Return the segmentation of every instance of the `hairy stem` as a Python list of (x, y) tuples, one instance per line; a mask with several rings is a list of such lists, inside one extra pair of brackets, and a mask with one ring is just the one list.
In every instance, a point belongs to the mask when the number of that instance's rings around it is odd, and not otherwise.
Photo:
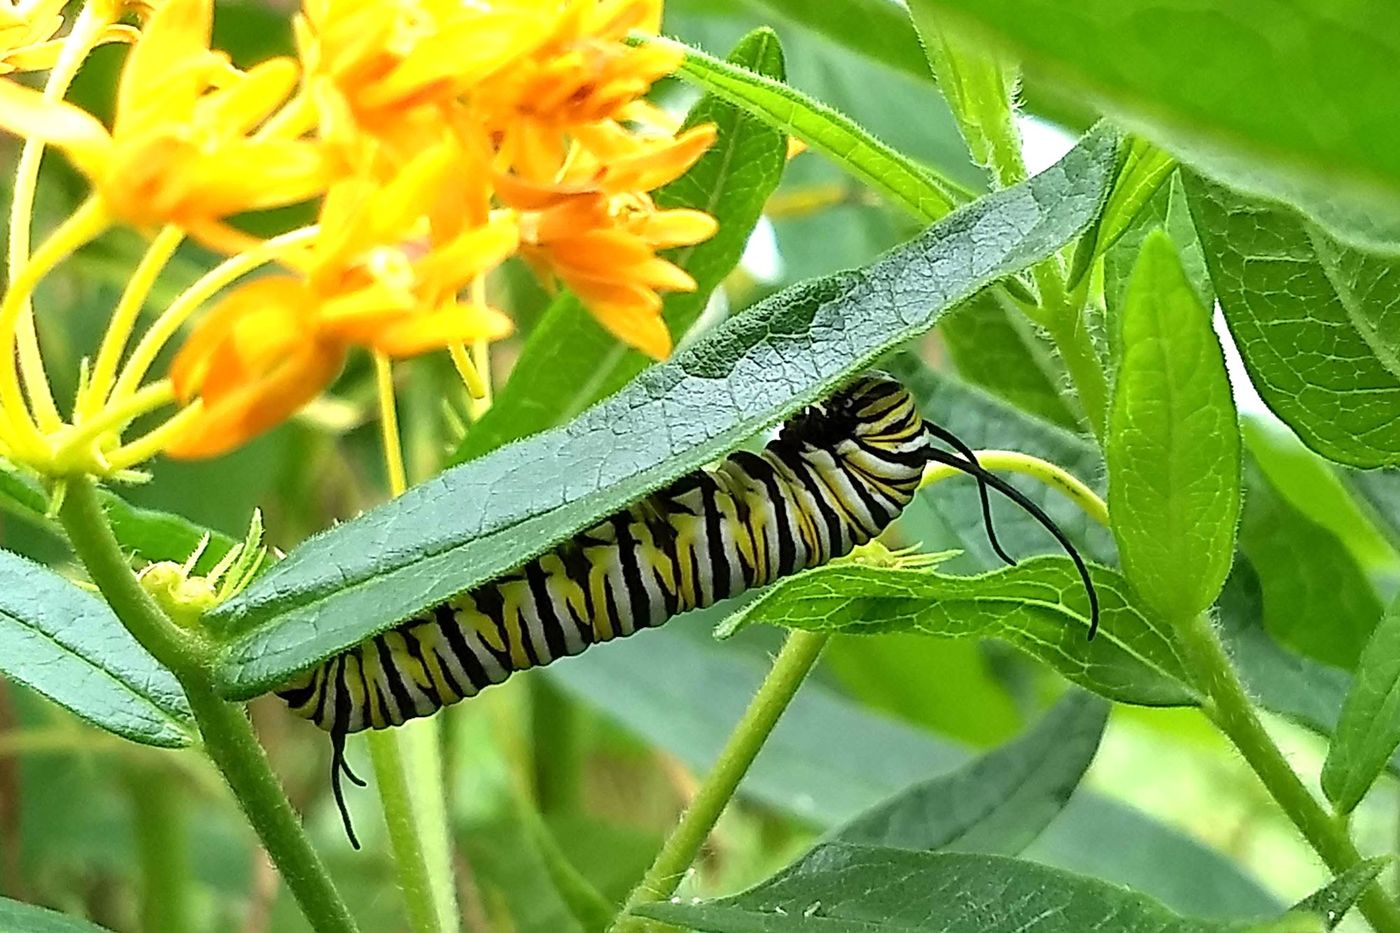
[(194, 926), (190, 893), (191, 876), (189, 842), (188, 799), (184, 789), (164, 769), (153, 767), (130, 767), (124, 776), (131, 803), (136, 831), (137, 851), (141, 872), (141, 923), (146, 933), (183, 933)]
[[(1328, 867), (1338, 876), (1363, 860), (1342, 823), (1335, 820), (1301, 781), (1261, 723), (1209, 619), (1204, 614), (1176, 627), (1178, 638), (1207, 698), (1206, 713), (1220, 730), (1227, 736), (1272, 796)], [(1377, 933), (1400, 933), (1400, 908), (1385, 893), (1379, 882), (1372, 882), (1359, 902), (1360, 909)]]
[(59, 516), (71, 544), (90, 576), (123, 623), (147, 650), (176, 674), (188, 698), (208, 754), (218, 768), (289, 887), (312, 928), (323, 933), (354, 933), (356, 926), (290, 806), (242, 709), (221, 699), (213, 689), (207, 669), (207, 651), (204, 643), (174, 625), (136, 581), (114, 536), (90, 477), (71, 477)]
[(814, 665), (829, 635), (793, 630), (722, 751), (714, 767), (637, 887), (632, 891), (614, 928), (617, 933), (634, 933), (646, 929), (646, 922), (630, 914), (639, 906), (664, 900), (673, 894), (783, 712)]

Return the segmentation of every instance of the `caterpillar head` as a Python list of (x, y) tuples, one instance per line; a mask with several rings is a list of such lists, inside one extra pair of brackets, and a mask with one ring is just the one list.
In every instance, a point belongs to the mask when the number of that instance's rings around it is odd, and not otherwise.
[(784, 423), (778, 437), (781, 444), (830, 449), (859, 438), (878, 437), (910, 441), (914, 447), (924, 445), (923, 424), (912, 398), (902, 384), (887, 375), (872, 372), (860, 375), (827, 399), (803, 409)]

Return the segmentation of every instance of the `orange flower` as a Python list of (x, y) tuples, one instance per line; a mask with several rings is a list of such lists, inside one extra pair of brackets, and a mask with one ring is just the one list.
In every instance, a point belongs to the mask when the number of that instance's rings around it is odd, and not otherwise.
[(399, 358), (454, 344), (503, 338), (513, 329), (509, 318), (493, 308), (457, 301), (457, 291), (511, 254), (517, 246), (516, 218), (507, 211), (469, 225), (440, 211), (444, 197), (448, 204), (481, 203), (483, 194), (462, 181), (464, 158), (460, 141), (451, 136), (385, 181), (355, 177), (336, 183), (325, 197), (319, 234), (308, 253), (283, 260), (302, 275), (265, 277), (235, 289), (204, 318), (178, 354), (170, 372), (177, 395), (183, 402), (200, 395), (204, 409), (167, 451), (176, 457), (204, 457), (226, 452), (285, 419), (327, 386), (339, 371), (351, 346), (358, 345)]
[(459, 0), (306, 0), (303, 13), (295, 22), (300, 57), (305, 64), (322, 125), (321, 136), (337, 144), (352, 143), (358, 129), (410, 151), (415, 141), (437, 129), (442, 109), (451, 106), (485, 76), (533, 50), (547, 36), (549, 2), (527, 0), (523, 3), (464, 3)]
[(658, 210), (646, 191), (670, 181), (688, 169), (715, 137), (712, 125), (691, 129), (674, 140), (646, 141), (599, 126), (597, 144), (606, 139), (611, 161), (602, 163), (586, 153), (575, 158), (563, 182), (541, 185), (508, 175), (496, 178), (497, 193), (504, 203), (521, 210), (521, 254), (544, 276), (555, 276), (566, 284), (605, 328), (626, 343), (659, 360), (668, 356), (673, 342), (661, 316), (662, 302), (658, 290), (693, 290), (697, 283), (679, 267), (655, 254), (657, 250), (697, 243), (713, 235), (717, 227), (712, 216), (696, 210)]
[(298, 68), (290, 59), (271, 59), (245, 73), (231, 67), (225, 55), (210, 50), (211, 0), (169, 0), (157, 7), (129, 55), (120, 80), (113, 128), (110, 132), (90, 114), (69, 103), (44, 99), (39, 93), (9, 81), (0, 81), (0, 128), (60, 146), (87, 177), (112, 215), (138, 226), (174, 223), (214, 246), (243, 241), (220, 221), (228, 215), (301, 201), (324, 189), (327, 175), (318, 146), (309, 141), (250, 133), (283, 105), (297, 84)]
[(623, 40), (632, 29), (652, 34), (659, 30), (661, 0), (561, 0), (544, 4), (558, 11), (537, 48), (479, 83), (472, 102), (498, 142), (500, 169), (510, 169), (531, 181), (552, 181), (563, 167), (570, 150), (570, 137), (578, 127), (626, 117), (629, 109), (660, 78), (675, 70), (684, 56), (680, 50), (650, 45), (631, 48)]

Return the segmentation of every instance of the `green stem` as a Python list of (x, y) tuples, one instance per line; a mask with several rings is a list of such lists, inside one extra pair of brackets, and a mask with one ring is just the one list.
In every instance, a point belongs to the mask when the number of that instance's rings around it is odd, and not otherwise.
[[(1105, 436), (1109, 399), (1109, 388), (1105, 374), (1084, 322), (1082, 307), (1070, 304), (1061, 287), (1059, 292), (1061, 305), (1050, 309), (1050, 318), (1047, 329), (1061, 356), (1089, 425), (1095, 437), (1102, 443)], [(1043, 301), (1047, 291), (1044, 283), (1040, 284)], [(1038, 284), (1042, 278), (1039, 265), (1036, 269)], [(1063, 279), (1055, 274), (1061, 285)]]
[(792, 631), (769, 672), (721, 752), (715, 766), (637, 887), (632, 891), (614, 928), (617, 933), (635, 933), (646, 928), (644, 920), (629, 915), (640, 906), (665, 900), (673, 894), (777, 722), (816, 661), (829, 636), (812, 632)]
[[(1333, 873), (1340, 875), (1362, 860), (1343, 823), (1336, 821), (1308, 790), (1263, 727), (1209, 619), (1203, 615), (1177, 626), (1177, 633), (1191, 669), (1198, 677), (1207, 697), (1206, 711), (1214, 723), (1231, 741), (1274, 798)], [(1360, 902), (1360, 909), (1377, 933), (1400, 933), (1400, 908), (1384, 892), (1379, 883), (1370, 884)]]
[(458, 929), (456, 902), (447, 832), (440, 751), (434, 722), (421, 720), (393, 730), (373, 731), (367, 737), (395, 867), (396, 876), (403, 893), (410, 928), (416, 933), (444, 933)]
[(580, 717), (577, 708), (546, 678), (535, 678), (529, 683), (534, 789), (538, 812), (551, 814), (576, 812), (579, 807), (579, 795), (583, 772), (583, 755), (580, 740)]
[(171, 622), (138, 583), (118, 545), (90, 477), (71, 477), (59, 516), (74, 549), (93, 580), (121, 620), (142, 645), (178, 676), (204, 740), (205, 751), (217, 766), (314, 930), (328, 933), (354, 933), (356, 926), (282, 791), (244, 711), (218, 697), (211, 684), (203, 643)]
[(141, 928), (148, 933), (182, 933), (193, 928), (190, 898), (190, 870), (187, 799), (183, 788), (162, 769), (150, 767), (133, 767), (124, 775), (132, 804), (141, 878)]

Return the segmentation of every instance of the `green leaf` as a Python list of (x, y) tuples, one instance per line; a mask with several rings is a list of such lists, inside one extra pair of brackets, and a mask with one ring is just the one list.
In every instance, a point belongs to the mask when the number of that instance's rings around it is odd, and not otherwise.
[[(675, 250), (667, 258), (696, 279), (696, 291), (668, 295), (663, 302), (663, 319), (677, 340), (693, 328), (712, 292), (737, 264), (764, 205), (781, 178), (786, 160), (786, 137), (734, 106), (708, 95), (695, 104), (685, 122), (686, 126), (715, 123), (718, 133), (715, 144), (685, 175), (658, 191), (654, 198), (659, 208), (693, 208), (713, 215), (720, 225), (714, 237), (698, 245)], [(485, 415), (471, 427), (453, 458), (455, 463), (474, 458), (505, 443), (563, 422), (594, 401), (611, 394), (645, 368), (649, 360), (605, 331), (572, 294), (564, 294), (554, 302), (525, 345), (507, 383)], [(728, 60), (778, 81), (784, 78), (783, 52), (773, 31), (761, 28), (743, 37)]]
[[(210, 542), (196, 565), (196, 572), (207, 572), (237, 543), (230, 537), (195, 524), (175, 514), (134, 506), (110, 490), (101, 490), (99, 494), (118, 541), (124, 550), (136, 557), (151, 562), (167, 560), (183, 562), (197, 547), (206, 534)], [(58, 523), (47, 516), (48, 501), (45, 493), (37, 484), (12, 472), (0, 470), (0, 508), (10, 512), (61, 537), (62, 530)]]
[(1400, 470), (1386, 469), (1369, 471), (1347, 471), (1344, 475), (1344, 482), (1367, 506), (1366, 510), (1382, 534), (1393, 548), (1400, 549)]
[(0, 929), (25, 933), (105, 933), (106, 929), (90, 922), (47, 909), (0, 897)]
[(1230, 570), (1240, 506), (1241, 445), (1239, 427), (1223, 356), (1211, 326), (1210, 312), (1199, 304), (1168, 235), (1160, 229), (1145, 239), (1131, 283), (1122, 319), (1122, 357), (1116, 377), (1106, 447), (1110, 482), (1108, 504), (1125, 574), (1142, 599), (1173, 624), (1191, 619), (1212, 605)]
[(0, 673), (61, 705), (96, 726), (136, 742), (161, 747), (180, 747), (190, 744), (193, 734), (190, 711), (175, 677), (143, 650), (105, 603), (42, 566), (0, 550)]
[[(1317, 234), (1296, 213), (1248, 198), (1188, 173), (1184, 187), (1225, 317), (1251, 377), (1266, 404), (1318, 453), (1339, 462), (1368, 467), (1400, 462), (1400, 433), (1392, 429), (1400, 413), (1400, 379), (1357, 325), (1358, 297), (1354, 287), (1339, 292), (1337, 282), (1346, 280), (1347, 271), (1338, 263), (1335, 244), (1319, 250)], [(1370, 284), (1363, 303), (1377, 310), (1400, 299), (1400, 275), (1377, 276)]]
[(1332, 532), (1306, 518), (1275, 492), (1252, 464), (1245, 470), (1248, 491), (1240, 531), (1240, 548), (1257, 572), (1264, 596), (1265, 629), (1289, 647), (1322, 662), (1349, 670), (1355, 667), (1366, 642), (1384, 609), (1368, 577), (1342, 542)]
[(806, 630), (869, 634), (913, 632), (939, 637), (993, 636), (1001, 638), (1048, 663), (1070, 680), (1115, 701), (1151, 706), (1193, 705), (1198, 701), (1189, 676), (1161, 622), (1136, 606), (1125, 579), (1107, 568), (1090, 567), (1101, 606), (1100, 631), (1093, 640), (1088, 639), (1087, 594), (1070, 560), (1060, 557), (1039, 557), (977, 577), (953, 577), (926, 570), (869, 567), (850, 563), (829, 565), (779, 581), (722, 626), (725, 635), (751, 624), (762, 623)]
[(1199, 933), (1243, 929), (1238, 925), (1183, 919), (1146, 896), (1107, 883), (1032, 863), (997, 856), (922, 852), (864, 846), (820, 845), (776, 876), (739, 895), (697, 903), (650, 904), (636, 911), (644, 916), (711, 933), (785, 933), (789, 931), (844, 933), (1107, 933)]
[(1141, 215), (1158, 196), (1174, 171), (1176, 163), (1168, 154), (1139, 138), (1134, 137), (1124, 141), (1122, 163), (1100, 219), (1090, 233), (1081, 238), (1068, 279), (1069, 288), (1074, 288), (1091, 269), (1093, 259), (1105, 253), (1136, 225)]
[(1011, 307), (1000, 290), (990, 289), (982, 292), (951, 312), (938, 327), (958, 372), (964, 379), (1005, 399), (1021, 409), (1072, 431), (1079, 425), (1062, 388), (1066, 376), (1049, 343), (1016, 308)]
[(1063, 808), (1095, 756), (1107, 719), (1109, 705), (1091, 694), (1072, 690), (1028, 732), (953, 772), (914, 784), (825, 836), (824, 842), (871, 845), (926, 851), (954, 851), (1012, 855), (1020, 853)]
[(1321, 775), (1322, 788), (1339, 813), (1350, 813), (1365, 795), (1400, 745), (1400, 602), (1393, 602), (1373, 631), (1360, 657)]
[(1183, 158), (1247, 165), (1285, 196), (1302, 185), (1354, 203), (1370, 197), (1372, 214), (1388, 217), (1400, 210), (1400, 133), (1384, 93), (1400, 50), (1400, 24), (1386, 5), (1332, 3), (1327, 0), (1304, 0), (1282, 9), (1267, 0), (1241, 0), (1230, 7), (1150, 0), (1087, 0), (1068, 8), (1056, 0), (930, 0), (950, 21), (1012, 50), (1040, 74), (1069, 91), (1084, 94), (1125, 125)]
[[(754, 657), (739, 648), (744, 636), (719, 644), (710, 637), (711, 626), (725, 614), (719, 606), (693, 613), (670, 624), (551, 665), (540, 673), (649, 743), (672, 754), (698, 774), (709, 770), (768, 668), (766, 654)], [(740, 795), (819, 828), (833, 828), (911, 785), (968, 763), (970, 755), (943, 739), (857, 705), (813, 679), (799, 691), (740, 786)], [(1217, 916), (1263, 916), (1282, 908), (1234, 862), (1134, 809), (1083, 788), (1031, 847), (1036, 860), (1129, 885), (1178, 907)], [(1132, 839), (1134, 846), (1105, 847), (1105, 839)]]
[(740, 107), (783, 132), (795, 136), (898, 207), (926, 222), (936, 221), (972, 198), (972, 193), (959, 184), (916, 163), (867, 132), (846, 115), (780, 82), (729, 64), (696, 49), (666, 40), (655, 41), (682, 48), (686, 55), (678, 74), (710, 93)]
[(1375, 881), (1392, 860), (1389, 856), (1363, 860), (1332, 880), (1329, 884), (1306, 898), (1293, 907), (1290, 913), (1316, 915), (1322, 919), (1326, 930), (1334, 930), (1350, 909), (1357, 903), (1368, 886)]
[(501, 574), (600, 518), (725, 452), (766, 426), (821, 397), (900, 343), (931, 328), (945, 310), (995, 280), (1032, 263), (1070, 240), (1096, 213), (1117, 142), (1109, 132), (1090, 135), (1060, 163), (1025, 184), (988, 196), (951, 216), (864, 270), (836, 275), (788, 289), (724, 324), (669, 362), (652, 367), (621, 391), (560, 428), (533, 436), (429, 480), (393, 501), (305, 542), (246, 590), (205, 617), (209, 629), (226, 642), (216, 674), (228, 696), (246, 699), (277, 685), (291, 675), (424, 609)]

